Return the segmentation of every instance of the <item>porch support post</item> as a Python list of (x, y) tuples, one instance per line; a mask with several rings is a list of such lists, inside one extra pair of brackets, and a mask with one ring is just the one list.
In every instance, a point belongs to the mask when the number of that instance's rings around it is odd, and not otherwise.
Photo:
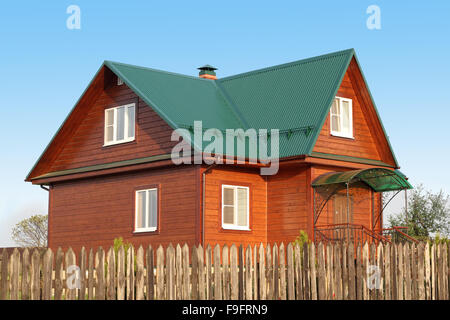
[(405, 220), (407, 227), (408, 225), (408, 208), (407, 193), (407, 189), (405, 189), (404, 192), (405, 198), (404, 196), (405, 202)]

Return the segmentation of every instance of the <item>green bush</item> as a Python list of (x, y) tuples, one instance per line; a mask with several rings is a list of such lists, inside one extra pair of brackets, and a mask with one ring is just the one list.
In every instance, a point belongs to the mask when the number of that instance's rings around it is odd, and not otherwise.
[(306, 243), (310, 244), (311, 242), (308, 237), (307, 233), (303, 230), (301, 230), (299, 231), (299, 235), (292, 243), (292, 244), (294, 247), (298, 244), (300, 248), (303, 248), (304, 243)]

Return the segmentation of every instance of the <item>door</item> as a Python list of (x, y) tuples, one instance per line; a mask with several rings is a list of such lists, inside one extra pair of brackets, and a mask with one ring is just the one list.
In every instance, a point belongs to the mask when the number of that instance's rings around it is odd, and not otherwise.
[[(352, 224), (353, 220), (352, 199), (350, 195), (348, 200), (346, 195), (336, 194), (333, 199), (333, 224), (337, 225), (338, 224), (342, 226), (335, 226), (334, 236), (335, 240), (345, 240), (346, 236), (350, 236), (351, 230), (346, 226), (340, 224), (348, 224), (346, 223)], [(348, 202), (350, 206), (349, 210), (347, 210), (347, 206)]]

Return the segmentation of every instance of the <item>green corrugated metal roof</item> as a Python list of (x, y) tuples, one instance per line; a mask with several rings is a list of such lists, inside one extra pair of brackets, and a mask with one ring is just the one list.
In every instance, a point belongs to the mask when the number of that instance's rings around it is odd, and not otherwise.
[(114, 72), (163, 118), (174, 128), (186, 128), (193, 125), (195, 120), (202, 120), (204, 128), (216, 128), (220, 130), (241, 128), (268, 129), (280, 129), (280, 158), (311, 153), (318, 135), (347, 68), (354, 53), (353, 49), (342, 51), (228, 77), (216, 80), (205, 79), (108, 61), (104, 63)]
[[(328, 113), (329, 109), (352, 58), (356, 57), (353, 49), (337, 52), (214, 80), (184, 75), (105, 60), (104, 64), (119, 77), (139, 96), (150, 106), (174, 129), (192, 127), (195, 120), (201, 120), (204, 128), (217, 128), (223, 132), (227, 129), (280, 129), (280, 158), (298, 155), (311, 155), (315, 143)], [(199, 150), (208, 144), (203, 142), (203, 146), (193, 146)]]

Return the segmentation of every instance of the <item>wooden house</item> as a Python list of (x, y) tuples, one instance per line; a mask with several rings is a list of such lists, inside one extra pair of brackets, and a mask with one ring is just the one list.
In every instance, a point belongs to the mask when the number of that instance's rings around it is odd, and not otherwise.
[[(354, 51), (351, 49), (218, 79), (212, 66), (201, 67), (199, 78), (109, 61), (105, 61), (26, 178), (30, 182), (49, 191), (49, 247), (73, 248), (99, 246), (110, 247), (117, 236), (136, 244), (167, 245), (171, 243), (204, 244), (255, 244), (293, 241), (303, 229), (312, 240), (360, 240), (370, 238), (382, 239), (382, 191), (403, 190), (411, 187), (402, 175)], [(275, 175), (261, 175), (262, 163), (250, 163), (218, 164), (196, 163), (176, 165), (172, 158), (172, 150), (179, 142), (172, 139), (173, 130), (181, 128), (190, 129), (195, 121), (202, 121), (203, 128), (231, 129), (279, 129), (279, 169)]]

